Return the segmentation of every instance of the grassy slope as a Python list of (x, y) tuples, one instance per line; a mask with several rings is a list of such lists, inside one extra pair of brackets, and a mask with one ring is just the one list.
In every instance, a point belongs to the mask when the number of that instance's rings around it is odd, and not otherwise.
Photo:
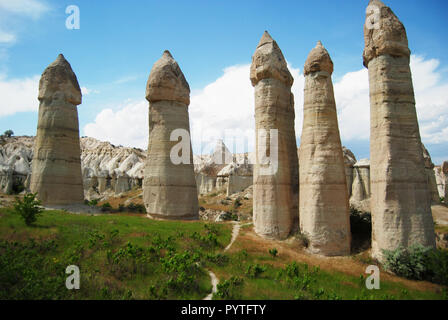
[[(266, 240), (253, 241), (258, 237), (253, 233), (251, 226), (242, 229), (240, 237), (228, 254), (229, 259), (228, 263), (213, 266), (213, 270), (220, 279), (228, 279), (234, 275), (244, 279), (244, 284), (235, 290), (236, 294), (233, 298), (254, 299), (376, 299), (448, 299), (447, 290), (440, 286), (426, 282), (406, 280), (381, 271), (381, 283), (380, 290), (367, 290), (365, 286), (365, 280), (367, 276), (364, 272), (367, 265), (351, 257), (337, 258), (316, 257), (307, 253), (297, 244), (290, 241), (286, 242), (277, 242)], [(296, 260), (300, 270), (298, 277), (287, 277), (286, 266)], [(250, 277), (247, 273), (249, 266), (253, 268), (257, 264), (266, 270), (255, 277)], [(268, 251), (275, 247), (279, 252), (277, 257), (273, 257)]]
[[(211, 286), (205, 267), (216, 273), (221, 283), (233, 276), (243, 278), (243, 285), (235, 288), (233, 295), (224, 298), (261, 299), (436, 299), (446, 298), (447, 294), (442, 287), (425, 282), (410, 281), (381, 272), (381, 290), (365, 290), (365, 269), (367, 265), (363, 259), (350, 257), (342, 258), (321, 258), (306, 253), (296, 242), (273, 242), (258, 238), (249, 227), (243, 227), (239, 237), (230, 251), (221, 256), (217, 255), (230, 240), (230, 224), (217, 224), (219, 246), (207, 246), (207, 241), (193, 236), (195, 232), (205, 237), (209, 232), (204, 228), (205, 222), (152, 221), (140, 214), (106, 214), (97, 216), (68, 214), (56, 211), (46, 211), (34, 227), (26, 227), (22, 221), (8, 209), (0, 208), (0, 239), (25, 243), (30, 236), (39, 242), (53, 240), (58, 244), (57, 248), (41, 254), (62, 270), (60, 277), (64, 282), (66, 276), (63, 271), (75, 255), (80, 245), (83, 249), (81, 258), (75, 262), (80, 265), (82, 276), (80, 292), (72, 292), (54, 298), (96, 299), (123, 298), (150, 299), (200, 299), (210, 292)], [(194, 277), (195, 289), (187, 290), (167, 286), (169, 276), (160, 261), (172, 249), (176, 253), (181, 254), (187, 251), (199, 254), (200, 269)], [(126, 248), (128, 241), (134, 245), (143, 248), (159, 247), (158, 256), (149, 256), (150, 261), (143, 261), (134, 266), (125, 265), (121, 271), (107, 259), (107, 249), (115, 253), (120, 249)], [(220, 201), (225, 196), (201, 198), (202, 205), (215, 209), (227, 209), (234, 206), (232, 202), (220, 208)], [(298, 264), (298, 276), (288, 276), (284, 268), (295, 260)], [(257, 264), (266, 270), (254, 277), (248, 275), (246, 271)], [(46, 263), (42, 271), (50, 275), (57, 271)], [(267, 250), (276, 247), (280, 253), (274, 259)], [(248, 200), (243, 199), (241, 209), (249, 212)], [(110, 239), (110, 233), (118, 229), (118, 238)], [(105, 239), (95, 241), (98, 235)], [(173, 275), (179, 279), (179, 271)], [(66, 291), (64, 284), (61, 290)]]
[[(27, 243), (29, 238), (34, 238), (39, 243), (53, 240), (57, 244), (57, 248), (43, 252), (46, 260), (35, 265), (42, 268), (42, 274), (50, 275), (56, 272), (64, 272), (66, 266), (73, 263), (79, 266), (81, 271), (81, 291), (71, 291), (68, 296), (65, 287), (63, 293), (52, 298), (100, 299), (105, 298), (135, 298), (139, 299), (158, 298), (181, 299), (200, 299), (211, 291), (210, 279), (204, 269), (200, 269), (194, 279), (198, 287), (193, 290), (166, 289), (169, 279), (168, 272), (163, 268), (160, 258), (169, 257), (169, 251), (180, 254), (188, 251), (204, 255), (220, 249), (229, 243), (231, 227), (223, 224), (216, 224), (218, 246), (209, 245), (206, 240), (194, 239), (193, 234), (208, 235), (203, 222), (189, 222), (157, 221), (151, 220), (142, 215), (129, 215), (107, 214), (95, 216), (70, 214), (57, 211), (45, 211), (34, 227), (27, 227), (21, 219), (9, 209), (0, 208), (0, 239), (10, 242)], [(109, 249), (113, 254), (122, 249), (126, 249), (128, 241), (137, 248), (155, 248), (156, 254), (146, 256), (147, 260), (129, 259), (117, 264), (110, 263), (106, 256)], [(57, 271), (51, 266), (52, 261), (62, 270)], [(26, 279), (27, 268), (20, 271)], [(173, 272), (173, 277), (179, 278), (180, 272)], [(39, 248), (30, 255), (40, 255)], [(111, 234), (118, 232), (118, 236), (112, 238)], [(151, 293), (149, 288), (153, 285), (155, 287)], [(65, 280), (65, 275), (56, 274)], [(4, 259), (3, 264), (9, 264)], [(36, 262), (30, 259), (31, 264)], [(76, 256), (81, 252), (81, 257)]]

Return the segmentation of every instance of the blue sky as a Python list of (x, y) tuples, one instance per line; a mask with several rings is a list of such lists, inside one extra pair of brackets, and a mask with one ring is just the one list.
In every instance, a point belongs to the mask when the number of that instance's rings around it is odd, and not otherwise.
[[(267, 30), (278, 43), (296, 76), (296, 116), (301, 117), (300, 83), (301, 71), (307, 56), (317, 40), (321, 40), (332, 56), (335, 68), (333, 77), (340, 116), (350, 114), (353, 119), (340, 121), (342, 140), (359, 158), (369, 157), (369, 143), (365, 133), (355, 134), (347, 128), (358, 117), (368, 119), (368, 108), (365, 104), (365, 87), (359, 89), (363, 98), (353, 100), (348, 92), (366, 74), (362, 71), (363, 29), (367, 0), (263, 1), (259, 0), (231, 1), (214, 0), (192, 1), (100, 1), (0, 0), (0, 92), (18, 90), (19, 96), (0, 100), (0, 109), (11, 111), (0, 112), (0, 132), (10, 128), (18, 135), (35, 135), (37, 121), (37, 90), (33, 84), (46, 67), (61, 53), (69, 60), (85, 93), (79, 111), (81, 135), (89, 134), (118, 144), (143, 146), (147, 133), (144, 95), (146, 81), (152, 66), (165, 49), (169, 49), (185, 74), (192, 90), (192, 103), (190, 107), (191, 126), (205, 122), (224, 129), (229, 122), (235, 122), (229, 127), (253, 128), (253, 114), (246, 110), (240, 114), (231, 110), (253, 109), (251, 102), (237, 96), (229, 102), (223, 102), (240, 81), (249, 82), (249, 74), (244, 78), (245, 71), (263, 31)], [(422, 137), (436, 163), (448, 159), (448, 132), (442, 131), (448, 124), (448, 92), (445, 88), (448, 82), (448, 63), (446, 38), (448, 2), (444, 0), (385, 0), (405, 25), (414, 59), (420, 90), (416, 90), (417, 107), (423, 119), (421, 123)], [(68, 30), (65, 26), (66, 15), (65, 10), (68, 5), (77, 5), (80, 10), (80, 30)], [(296, 122), (296, 134), (300, 138), (301, 122), (299, 118)], [(252, 88), (241, 82), (247, 89), (242, 95)], [(108, 122), (113, 128), (106, 128), (107, 124), (100, 121)], [(228, 107), (229, 116), (222, 111)], [(358, 100), (361, 105), (355, 113)]]

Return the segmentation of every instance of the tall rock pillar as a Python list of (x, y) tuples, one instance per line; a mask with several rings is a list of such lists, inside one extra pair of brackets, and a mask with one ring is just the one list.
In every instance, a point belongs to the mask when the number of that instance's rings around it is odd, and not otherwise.
[(410, 52), (405, 28), (392, 11), (379, 0), (371, 0), (368, 7), (366, 23), (364, 27), (365, 47), (363, 55), (364, 65), (369, 72), (371, 123), (370, 148), (371, 162), (371, 201), (373, 230), (372, 231), (372, 256), (382, 261), (382, 249), (392, 250), (400, 246), (407, 247), (415, 243), (431, 247), (435, 246), (434, 226), (431, 211), (427, 179), (421, 145), (410, 66)]
[[(165, 51), (163, 55), (154, 65), (150, 73), (146, 89), (146, 98), (149, 102), (149, 140), (143, 187), (143, 198), (147, 213), (151, 218), (174, 219), (198, 219), (198, 198), (194, 170), (192, 148), (189, 134), (190, 130), (188, 108), (190, 101), (190, 88), (180, 68), (169, 52)], [(178, 135), (174, 136), (175, 141), (171, 141), (171, 135), (175, 129), (180, 129), (184, 132), (188, 133), (188, 137), (182, 137), (182, 142), (188, 144), (189, 154), (186, 162), (174, 163), (171, 159), (172, 150), (178, 143)], [(175, 152), (177, 156), (187, 156), (182, 152)]]
[(81, 91), (76, 76), (67, 60), (60, 54), (55, 61), (46, 68), (40, 79), (38, 98), (40, 102), (37, 132), (32, 163), (32, 173), (30, 185), (31, 192), (36, 193), (44, 205), (63, 205), (79, 203), (83, 203), (84, 198), (83, 191), (83, 184), (81, 168), (79, 130), (77, 107), (82, 101)]
[(344, 160), (338, 125), (337, 114), (331, 77), (333, 70), (333, 63), (326, 49), (319, 42), (310, 53), (304, 67), (305, 82), (304, 97), (304, 120), (299, 153), (300, 185), (300, 200), (299, 207), (301, 232), (307, 235), (309, 239), (309, 250), (314, 253), (329, 256), (346, 255), (350, 254), (350, 244), (351, 240), (349, 214), (349, 201)]
[[(291, 91), (293, 80), (281, 51), (276, 42), (265, 31), (252, 58), (252, 63), (250, 71), (250, 78), (255, 90), (256, 151), (256, 162), (254, 166), (253, 187), (253, 219), (256, 233), (266, 238), (279, 239), (284, 239), (298, 227), (298, 163), (294, 124), (294, 100)], [(271, 158), (270, 163), (264, 161), (266, 156)], [(270, 144), (271, 138), (273, 143), (278, 142), (276, 146)], [(277, 142), (274, 136), (276, 131), (278, 137)]]

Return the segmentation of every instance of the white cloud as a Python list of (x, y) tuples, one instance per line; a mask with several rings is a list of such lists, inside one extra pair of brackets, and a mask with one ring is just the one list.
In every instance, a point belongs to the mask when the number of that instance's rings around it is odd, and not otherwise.
[(97, 94), (101, 92), (99, 91), (94, 89), (90, 89), (86, 87), (81, 87), (81, 91), (83, 96), (91, 94)]
[(114, 111), (111, 109), (103, 109), (96, 117), (95, 122), (85, 125), (84, 130), (85, 135), (96, 138), (100, 140), (107, 141), (117, 145), (121, 145), (146, 149), (148, 137), (148, 103), (145, 101), (139, 101), (137, 102), (132, 102), (125, 105), (118, 111)]
[(0, 10), (5, 12), (28, 17), (35, 19), (39, 18), (42, 14), (46, 13), (49, 9), (48, 5), (44, 2), (39, 0), (0, 0)]
[[(425, 60), (422, 56), (411, 55), (411, 66), (415, 95), (417, 112), (422, 140), (425, 144), (439, 144), (448, 142), (448, 84), (441, 83), (442, 75), (437, 69), (439, 65), (439, 61), (435, 59)], [(364, 140), (368, 141), (370, 134), (370, 107), (369, 94), (368, 69), (363, 69), (356, 72), (347, 73), (339, 82), (335, 83), (335, 93), (338, 111), (339, 125), (341, 133), (341, 137), (343, 141), (358, 140)]]
[[(189, 110), (193, 148), (195, 153), (208, 153), (218, 138), (223, 138), (230, 151), (241, 152), (247, 150), (252, 151), (254, 143), (254, 90), (249, 79), (249, 65), (235, 65), (225, 69), (223, 75), (202, 89), (192, 92)], [(426, 60), (419, 56), (412, 56), (411, 63), (421, 133), (424, 144), (448, 143), (448, 84), (441, 83), (441, 74), (437, 70), (439, 63), (436, 59)], [(370, 110), (368, 72), (366, 68), (361, 70), (347, 73), (334, 85), (342, 143), (357, 141), (368, 143), (370, 132)], [(128, 104), (118, 111), (104, 110), (98, 115), (95, 123), (85, 126), (85, 133), (94, 137), (110, 141), (114, 143), (145, 148), (147, 141), (147, 101)], [(303, 117), (303, 100), (304, 78), (300, 70), (288, 65), (295, 80), (292, 90), (295, 97), (295, 126), (297, 141), (301, 136)], [(238, 145), (233, 149), (233, 135), (246, 138), (242, 145)]]
[(51, 9), (43, 0), (0, 0), (0, 45), (8, 47), (16, 43), (18, 39), (18, 34), (24, 31), (23, 27), (29, 19), (35, 21), (39, 19)]
[(37, 111), (39, 103), (37, 99), (39, 80), (40, 76), (36, 75), (31, 77), (20, 79), (8, 79), (4, 76), (0, 75), (0, 117), (15, 114), (13, 113), (32, 111)]
[(15, 42), (16, 42), (16, 36), (14, 34), (10, 33), (0, 30), (0, 45), (1, 43), (6, 44), (11, 44)]

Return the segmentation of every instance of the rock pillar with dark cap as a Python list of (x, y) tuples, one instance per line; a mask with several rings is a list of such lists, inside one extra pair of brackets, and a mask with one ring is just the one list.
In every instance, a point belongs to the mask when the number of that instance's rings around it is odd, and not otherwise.
[(304, 97), (304, 119), (299, 153), (300, 183), (300, 203), (299, 207), (301, 232), (307, 235), (309, 242), (309, 250), (313, 253), (329, 256), (346, 255), (350, 254), (350, 239), (349, 202), (343, 152), (341, 143), (332, 81), (333, 63), (326, 49), (319, 42), (310, 53), (304, 67), (305, 82)]
[(79, 130), (77, 107), (82, 101), (81, 91), (76, 76), (67, 60), (60, 54), (56, 60), (45, 69), (40, 80), (38, 98), (40, 102), (37, 132), (32, 163), (32, 173), (30, 185), (31, 192), (36, 193), (44, 205), (63, 205), (83, 203), (84, 199), (83, 190), (83, 182), (81, 168)]
[(431, 210), (431, 204), (418, 124), (410, 65), (410, 52), (405, 28), (390, 8), (378, 0), (374, 0), (369, 3), (364, 29), (365, 47), (363, 56), (364, 66), (368, 68), (369, 75), (371, 122), (370, 145), (371, 204), (373, 229), (372, 234), (372, 255), (379, 260), (383, 260), (383, 249), (392, 250), (401, 246), (406, 248), (414, 244), (418, 244), (428, 247), (435, 247), (434, 225)]
[(298, 228), (298, 164), (296, 140), (294, 126), (294, 100), (291, 91), (293, 80), (281, 51), (276, 42), (265, 31), (252, 58), (252, 63), (250, 71), (250, 78), (255, 90), (256, 151), (256, 162), (254, 166), (253, 187), (253, 218), (256, 233), (267, 238), (284, 239)]
[[(190, 101), (190, 88), (180, 68), (169, 52), (165, 51), (163, 55), (154, 65), (150, 73), (146, 89), (146, 98), (149, 102), (149, 140), (143, 187), (143, 199), (149, 217), (165, 219), (198, 219), (198, 200), (193, 161), (193, 155), (191, 147), (188, 108)], [(172, 139), (173, 131), (179, 129), (187, 135), (180, 140), (188, 146), (181, 151), (177, 152), (175, 147), (179, 142), (177, 133)], [(172, 156), (182, 156), (187, 157), (186, 161), (173, 163)]]

